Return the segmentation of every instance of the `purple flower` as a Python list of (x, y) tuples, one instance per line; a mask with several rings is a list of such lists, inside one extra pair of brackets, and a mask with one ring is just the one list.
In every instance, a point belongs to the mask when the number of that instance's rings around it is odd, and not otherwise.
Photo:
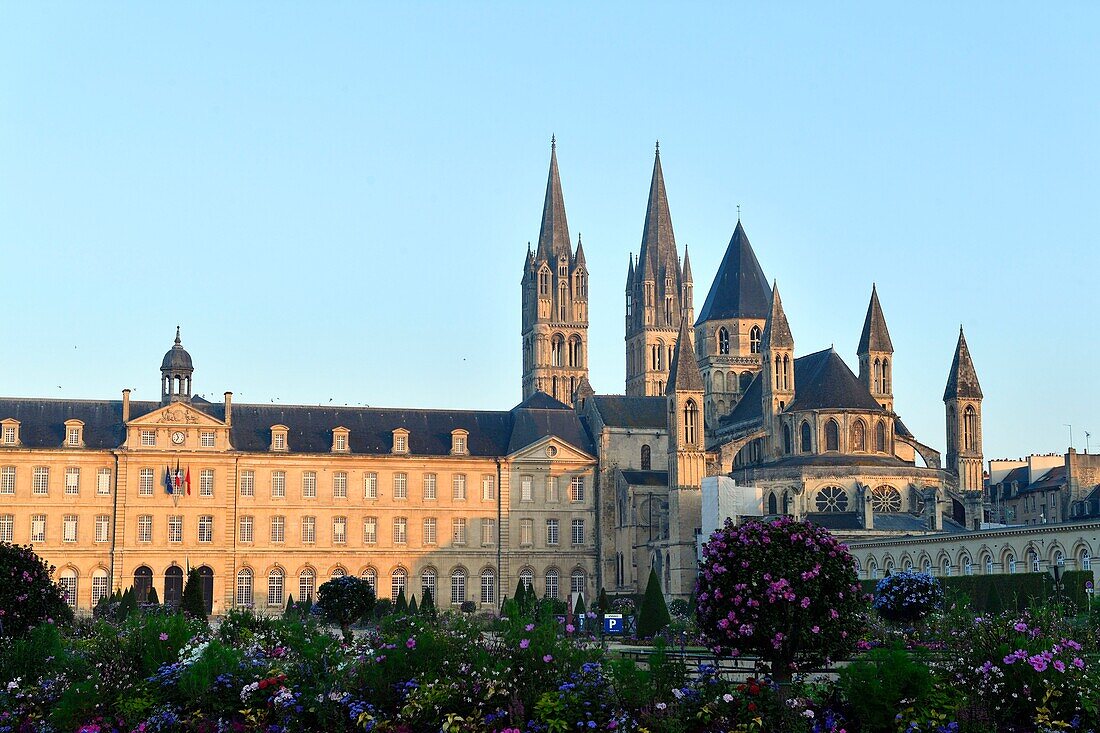
[(1052, 665), (1057, 671), (1061, 673), (1065, 671), (1065, 664), (1060, 660), (1055, 660)]
[(548, 654), (547, 654), (543, 656), (543, 660), (546, 664), (547, 663), (551, 662), (553, 659), (552, 655)]
[(166, 633), (162, 632), (161, 634), (160, 632), (159, 639), (162, 641), (166, 641), (169, 639), (169, 635)]
[(406, 642), (406, 647), (411, 650), (415, 648), (416, 646), (416, 641), (415, 639), (410, 637)]
[(527, 624), (525, 627), (525, 631), (531, 632), (529, 631), (531, 631), (535, 628), (533, 623), (531, 624)]
[(530, 644), (530, 640), (525, 638), (520, 641), (519, 646), (520, 649), (526, 649), (528, 648)]

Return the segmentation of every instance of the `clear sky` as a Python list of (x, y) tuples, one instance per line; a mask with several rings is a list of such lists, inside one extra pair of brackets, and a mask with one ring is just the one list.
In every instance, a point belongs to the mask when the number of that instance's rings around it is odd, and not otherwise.
[(961, 322), (983, 386), (986, 458), (1066, 450), (1070, 423), (1079, 448), (1092, 428), (1100, 447), (1096, 339), (1097, 215), (1100, 187), (1100, 10), (1095, 3), (717, 4), (453, 3), (4, 3), (0, 8), (0, 395), (113, 399), (130, 386), (139, 400), (158, 397), (158, 365), (179, 324), (196, 365), (195, 391), (216, 400), (228, 388), (238, 401), (506, 409), (520, 400), (520, 277), (527, 242), (537, 239), (552, 134), (556, 134), (570, 232), (583, 234), (591, 282), (591, 381), (598, 392), (622, 392), (624, 379), (623, 296), (628, 255), (639, 247), (655, 139), (659, 139), (677, 241), (690, 247), (699, 306), (736, 222), (736, 204), (767, 277), (778, 280), (800, 355), (834, 345), (851, 366), (872, 284), (876, 281), (896, 351), (895, 407), (922, 441), (944, 449), (942, 393)]

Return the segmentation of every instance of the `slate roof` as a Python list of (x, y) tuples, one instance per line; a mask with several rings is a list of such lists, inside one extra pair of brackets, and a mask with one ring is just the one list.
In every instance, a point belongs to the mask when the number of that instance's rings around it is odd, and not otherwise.
[(560, 256), (570, 258), (572, 253), (565, 208), (556, 155), (556, 140), (552, 140), (551, 159), (544, 202), (544, 206), (536, 256), (538, 260), (549, 260), (555, 263)]
[(695, 358), (691, 333), (686, 319), (681, 319), (680, 328), (670, 368), (668, 383), (666, 387), (666, 394), (670, 395), (680, 391), (689, 391), (704, 392), (703, 380)]
[(902, 437), (913, 438), (915, 437), (899, 417), (895, 417), (894, 426), (895, 434)]
[(964, 398), (981, 399), (983, 395), (961, 326), (960, 328), (959, 337), (943, 399), (946, 401), (955, 397)]
[(762, 338), (762, 346), (765, 351), (770, 347), (794, 349), (794, 341), (782, 303), (777, 284), (773, 284), (770, 299), (771, 300), (768, 318), (766, 322)]
[(182, 347), (180, 335), (180, 329), (178, 325), (173, 347), (163, 356), (161, 370), (182, 370), (184, 371), (193, 370), (193, 366), (192, 359), (189, 353)]
[(873, 285), (871, 297), (858, 347), (857, 354), (864, 354), (873, 351), (877, 351), (893, 353), (892, 343), (877, 294), (877, 288)]
[(674, 275), (678, 286), (681, 278), (674, 234), (658, 147), (656, 151), (638, 264), (636, 272), (644, 279), (651, 278), (658, 280)]
[(842, 454), (831, 452), (823, 454), (815, 454), (811, 453), (783, 456), (768, 463), (769, 467), (806, 466), (836, 467), (853, 465), (891, 467), (911, 467), (911, 465), (894, 456), (879, 454)]
[(742, 225), (739, 220), (699, 315), (696, 324), (714, 320), (741, 317), (766, 319), (770, 311), (771, 290)]
[(668, 487), (668, 471), (662, 471), (620, 470), (619, 472), (628, 484), (634, 486), (647, 486)]
[[(551, 434), (594, 456), (596, 448), (583, 421), (573, 410), (545, 394), (537, 393), (510, 411), (445, 410), (278, 405), (234, 404), (230, 438), (234, 449), (247, 452), (268, 452), (270, 444), (270, 427), (279, 423), (287, 427), (290, 452), (331, 453), (333, 427), (348, 427), (350, 452), (360, 454), (391, 454), (394, 428), (408, 429), (410, 455), (450, 455), (452, 430), (461, 429), (468, 431), (467, 445), (471, 455), (486, 457), (506, 456)], [(0, 420), (10, 417), (20, 421), (20, 440), (23, 447), (54, 448), (62, 446), (65, 420), (76, 419), (84, 421), (84, 442), (89, 449), (113, 449), (125, 440), (121, 401), (63, 400), (0, 398)], [(224, 404), (193, 401), (191, 406), (219, 420), (224, 420)], [(159, 402), (130, 401), (130, 416), (132, 420), (161, 407)]]
[(881, 405), (871, 396), (866, 386), (862, 384), (840, 356), (831, 348), (795, 359), (795, 398), (788, 407), (789, 411), (820, 409), (851, 409), (878, 412), (885, 412)]
[(592, 399), (600, 416), (605, 424), (611, 427), (646, 429), (667, 430), (666, 401), (665, 397), (649, 396), (643, 397), (615, 395), (594, 395)]
[[(873, 531), (896, 532), (925, 533), (929, 532), (923, 517), (906, 513), (877, 513), (873, 514)], [(806, 520), (830, 530), (864, 530), (858, 515), (853, 512), (815, 512), (806, 514)], [(944, 516), (943, 521), (943, 533), (966, 532), (965, 528)]]
[[(759, 371), (753, 377), (738, 403), (730, 413), (720, 420), (720, 424), (734, 424), (762, 419), (763, 414), (762, 397), (762, 381)], [(799, 360), (795, 359), (796, 389), (798, 388), (797, 375), (797, 367)]]

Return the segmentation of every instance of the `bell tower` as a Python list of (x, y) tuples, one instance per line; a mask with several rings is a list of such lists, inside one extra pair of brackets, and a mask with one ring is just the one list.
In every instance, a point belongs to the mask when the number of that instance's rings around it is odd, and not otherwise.
[(983, 465), (981, 407), (983, 396), (963, 331), (961, 326), (959, 336), (944, 396), (946, 415), (947, 446), (946, 469), (957, 477), (959, 490), (963, 492), (983, 490)]
[(178, 401), (190, 402), (192, 387), (193, 364), (189, 353), (182, 347), (179, 326), (177, 327), (174, 345), (164, 356), (161, 367), (161, 382), (162, 390), (161, 401), (162, 405)]

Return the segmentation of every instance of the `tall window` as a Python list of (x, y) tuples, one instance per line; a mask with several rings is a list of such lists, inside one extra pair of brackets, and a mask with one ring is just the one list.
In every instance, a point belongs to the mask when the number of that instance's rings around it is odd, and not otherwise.
[(483, 546), (493, 546), (496, 542), (496, 520), (493, 518), (481, 518), (481, 542)]
[(452, 481), (452, 495), (454, 500), (466, 500), (466, 476), (463, 474), (454, 474)]
[(205, 497), (213, 497), (214, 481), (214, 469), (202, 469), (200, 472), (199, 495)]
[(866, 426), (862, 419), (857, 419), (852, 426), (851, 433), (851, 450), (854, 452), (862, 452), (866, 451)]
[(811, 430), (808, 422), (804, 421), (801, 426), (801, 431), (800, 452), (805, 453), (811, 452), (812, 448), (812, 443)]
[(585, 519), (573, 519), (571, 522), (571, 541), (573, 545), (583, 545), (585, 541)]
[(830, 419), (826, 422), (825, 429), (826, 451), (839, 451), (839, 431), (837, 421)]
[(0, 469), (0, 494), (15, 494), (16, 475), (14, 466), (5, 466)]
[(101, 495), (107, 495), (110, 493), (111, 485), (111, 468), (99, 468), (97, 471), (97, 493)]
[(242, 470), (240, 477), (240, 495), (243, 497), (250, 497), (254, 496), (255, 478), (254, 470)]
[(141, 468), (139, 472), (139, 479), (138, 496), (152, 496), (154, 483), (154, 468)]
[(484, 568), (481, 573), (481, 591), (480, 598), (482, 604), (496, 604), (496, 584), (495, 573), (492, 568)]
[(80, 485), (80, 467), (68, 467), (65, 471), (65, 495), (79, 495)]
[(152, 515), (140, 515), (138, 518), (138, 542), (145, 543), (150, 543), (152, 540)]
[(586, 574), (582, 569), (577, 568), (572, 571), (570, 578), (570, 589), (571, 593), (577, 593), (584, 594), (586, 587)]
[(301, 602), (307, 599), (312, 599), (315, 595), (315, 585), (316, 577), (313, 568), (306, 568), (301, 571), (299, 578), (299, 582), (298, 597)]
[(282, 606), (284, 602), (284, 575), (282, 569), (276, 568), (269, 572), (268, 581), (268, 586), (267, 605), (277, 607)]
[(63, 593), (64, 598), (67, 604), (72, 608), (76, 609), (77, 593), (77, 577), (75, 571), (68, 568), (60, 572), (57, 583)]
[(546, 498), (547, 502), (558, 502), (557, 477), (555, 476), (547, 476), (546, 493)]
[(455, 568), (451, 574), (451, 605), (458, 605), (466, 601), (466, 571), (461, 568)]
[(520, 519), (520, 533), (519, 542), (521, 546), (531, 546), (533, 543), (533, 519), (527, 518)]
[(521, 476), (520, 482), (521, 488), (521, 501), (533, 501), (532, 489), (533, 481), (532, 476), (528, 475)]
[(425, 473), (423, 479), (423, 498), (426, 500), (435, 500), (437, 497), (436, 489), (437, 477), (435, 473)]
[(647, 443), (641, 447), (640, 461), (642, 470), (651, 470), (652, 466), (651, 457), (651, 448)]
[(559, 321), (567, 321), (567, 288), (565, 282), (559, 284)]
[(96, 515), (95, 520), (95, 542), (100, 543), (104, 543), (109, 541), (109, 515)]
[(525, 590), (529, 591), (533, 589), (534, 573), (530, 567), (525, 567), (520, 572), (519, 578)]
[(75, 543), (77, 540), (77, 516), (72, 514), (68, 514), (63, 516), (63, 542), (70, 543)]
[(270, 539), (272, 543), (283, 543), (285, 540), (285, 517), (277, 515), (271, 518), (270, 533)]
[(559, 575), (558, 570), (554, 568), (551, 568), (546, 571), (545, 580), (545, 596), (549, 598), (558, 598), (559, 594)]
[(241, 516), (239, 520), (239, 541), (242, 543), (252, 543), (254, 534), (254, 521), (252, 516)]
[(393, 480), (393, 494), (395, 499), (407, 499), (407, 474), (402, 472), (394, 473)]
[(181, 543), (183, 540), (183, 519), (182, 515), (170, 515), (168, 518), (168, 541), (171, 543)]
[(964, 411), (963, 422), (963, 448), (968, 451), (973, 449), (976, 444), (977, 433), (976, 424), (976, 412), (972, 406), (968, 405)]
[(272, 498), (285, 498), (286, 492), (286, 476), (285, 471), (278, 470), (272, 472), (271, 485), (271, 494)]
[(316, 540), (316, 517), (312, 516), (303, 516), (301, 522), (301, 538), (303, 543), (308, 544), (313, 544)]
[(437, 528), (438, 520), (434, 517), (429, 517), (423, 519), (423, 543), (426, 545), (433, 545), (437, 544)]
[(564, 351), (564, 338), (560, 335), (554, 335), (551, 340), (551, 366), (565, 366)]
[(377, 474), (373, 472), (364, 473), (364, 499), (377, 499), (378, 495), (377, 490)]
[(729, 333), (725, 327), (720, 327), (717, 332), (718, 354), (723, 355), (728, 355), (730, 352), (730, 344)]
[(452, 521), (452, 543), (456, 545), (464, 545), (466, 542), (466, 530), (467, 526), (465, 518), (454, 518)]
[(435, 568), (427, 567), (422, 571), (421, 582), (421, 596), (422, 600), (430, 593), (433, 600), (437, 599), (437, 574)]
[(395, 601), (406, 589), (408, 576), (407, 571), (403, 568), (398, 568), (394, 569), (391, 575), (391, 599)]
[(305, 471), (302, 475), (302, 494), (303, 498), (315, 498), (317, 482), (316, 472), (312, 471)]
[[(42, 514), (34, 514), (31, 520), (31, 542), (45, 542), (46, 528), (46, 515)], [(151, 541), (151, 527), (148, 535), (150, 535), (149, 539), (144, 541)], [(151, 517), (145, 516), (144, 518), (151, 522)], [(142, 518), (139, 516), (139, 526)], [(141, 535), (139, 530), (139, 540)]]
[(10, 514), (0, 515), (0, 542), (12, 543), (14, 535), (14, 515)]
[(364, 543), (370, 545), (377, 544), (377, 517), (366, 517), (364, 521)]
[(492, 501), (496, 499), (495, 484), (495, 477), (487, 474), (482, 476), (482, 501)]
[(237, 573), (236, 598), (236, 605), (239, 607), (250, 608), (253, 604), (253, 574), (251, 569), (247, 568), (243, 568)]
[(3, 426), (2, 441), (4, 445), (12, 445), (16, 444), (17, 432), (16, 428), (13, 426)]
[(882, 363), (882, 374), (881, 387), (882, 393), (888, 394), (891, 390), (890, 367), (888, 359), (884, 359)]
[(583, 502), (585, 499), (585, 482), (583, 476), (573, 476), (570, 480), (570, 501), (575, 502)]
[(347, 473), (342, 471), (338, 471), (333, 473), (333, 498), (347, 498)]
[(393, 520), (393, 542), (396, 544), (407, 544), (407, 518), (403, 517), (395, 517)]
[(208, 543), (212, 542), (213, 515), (203, 515), (199, 517), (198, 528), (198, 541), (201, 543)]
[(789, 455), (792, 451), (792, 440), (791, 429), (788, 424), (783, 424), (783, 445), (784, 453)]
[(100, 600), (107, 596), (109, 591), (108, 576), (107, 572), (102, 568), (98, 568), (93, 571), (91, 589), (91, 604), (93, 608), (98, 604)]
[(755, 325), (750, 329), (750, 351), (754, 354), (760, 353), (761, 349), (761, 329)]
[(684, 410), (684, 437), (686, 445), (695, 446), (697, 437), (697, 430), (696, 430), (698, 415), (698, 409), (694, 400), (688, 400)]
[(886, 453), (886, 430), (884, 422), (880, 420), (876, 425), (876, 435), (875, 439), (876, 443), (876, 451), (882, 453)]
[(559, 520), (555, 518), (546, 519), (546, 541), (548, 546), (555, 546), (559, 544)]

